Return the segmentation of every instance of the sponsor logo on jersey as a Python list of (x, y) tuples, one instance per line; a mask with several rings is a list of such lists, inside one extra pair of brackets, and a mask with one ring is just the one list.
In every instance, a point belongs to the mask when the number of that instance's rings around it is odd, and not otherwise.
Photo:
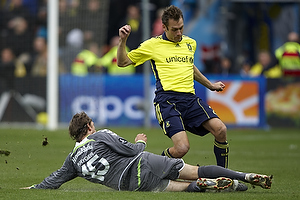
[(194, 61), (193, 57), (189, 56), (171, 56), (173, 57), (166, 58), (166, 62), (168, 63), (177, 62), (186, 62), (193, 63)]

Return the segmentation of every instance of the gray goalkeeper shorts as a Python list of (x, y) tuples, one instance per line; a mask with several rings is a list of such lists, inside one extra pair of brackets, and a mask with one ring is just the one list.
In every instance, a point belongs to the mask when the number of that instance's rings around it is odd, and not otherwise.
[(170, 180), (174, 180), (179, 177), (179, 173), (183, 168), (185, 164), (183, 160), (181, 159), (170, 158), (165, 156), (158, 155), (147, 152), (143, 152), (140, 158), (138, 158), (131, 168), (129, 175), (127, 179), (128, 186), (125, 190), (134, 191), (164, 191), (169, 184)]

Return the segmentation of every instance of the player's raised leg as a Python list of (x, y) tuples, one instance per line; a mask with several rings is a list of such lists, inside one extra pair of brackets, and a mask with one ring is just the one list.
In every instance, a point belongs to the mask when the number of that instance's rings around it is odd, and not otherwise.
[(229, 145), (227, 141), (227, 129), (224, 123), (218, 118), (213, 118), (206, 121), (202, 124), (204, 128), (211, 132), (214, 136), (215, 137), (214, 146), (214, 152), (218, 166), (221, 166), (225, 168), (228, 168), (228, 161)]
[(189, 141), (187, 135), (185, 131), (181, 131), (172, 136), (171, 139), (173, 142), (174, 146), (166, 149), (167, 150), (164, 150), (162, 154), (163, 156), (167, 156), (171, 158), (182, 158), (189, 150), (190, 146)]

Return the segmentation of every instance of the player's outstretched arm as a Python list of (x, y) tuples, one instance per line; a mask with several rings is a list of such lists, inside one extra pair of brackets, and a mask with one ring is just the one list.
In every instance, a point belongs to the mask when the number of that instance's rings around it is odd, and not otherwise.
[(129, 25), (125, 25), (119, 29), (119, 37), (120, 37), (118, 46), (117, 55), (117, 65), (120, 67), (125, 67), (132, 64), (133, 62), (128, 58), (126, 50), (126, 43), (127, 39), (129, 36), (131, 31), (131, 27)]
[(62, 184), (75, 178), (78, 176), (75, 170), (72, 165), (71, 161), (70, 154), (69, 154), (66, 159), (62, 167), (45, 178), (41, 183), (33, 185), (28, 187), (23, 187), (19, 189), (58, 189)]

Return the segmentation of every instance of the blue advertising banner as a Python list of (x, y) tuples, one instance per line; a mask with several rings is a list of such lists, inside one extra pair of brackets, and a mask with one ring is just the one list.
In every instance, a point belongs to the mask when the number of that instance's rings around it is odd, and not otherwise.
[[(97, 125), (122, 126), (143, 126), (144, 113), (142, 109), (144, 92), (143, 85), (143, 76), (139, 75), (133, 76), (116, 76), (94, 75), (90, 75), (83, 77), (68, 75), (62, 75), (60, 78), (60, 122), (69, 122), (73, 114), (84, 110), (94, 121)], [(154, 125), (157, 125), (156, 119), (153, 111), (151, 118)], [(152, 81), (153, 87), (151, 91), (151, 98), (154, 94), (154, 86), (155, 82), (153, 78)]]
[[(97, 125), (106, 126), (143, 126), (144, 120), (143, 104), (144, 88), (143, 75), (122, 76), (90, 75), (83, 77), (68, 75), (62, 75), (60, 78), (60, 89), (59, 93), (60, 97), (60, 110), (59, 112), (60, 122), (68, 123), (74, 113), (84, 111), (90, 116)], [(217, 113), (224, 123), (230, 126), (242, 126), (261, 127), (265, 125), (264, 99), (265, 87), (265, 78), (242, 78), (238, 76), (231, 76), (227, 77), (217, 76), (207, 76), (212, 82), (217, 81), (222, 81), (226, 84), (226, 88), (224, 92), (211, 92), (199, 83), (195, 83), (196, 94), (210, 105)], [(153, 105), (151, 105), (151, 125), (158, 126), (155, 116)], [(154, 77), (152, 76), (150, 93), (151, 101), (154, 97), (155, 85)]]

